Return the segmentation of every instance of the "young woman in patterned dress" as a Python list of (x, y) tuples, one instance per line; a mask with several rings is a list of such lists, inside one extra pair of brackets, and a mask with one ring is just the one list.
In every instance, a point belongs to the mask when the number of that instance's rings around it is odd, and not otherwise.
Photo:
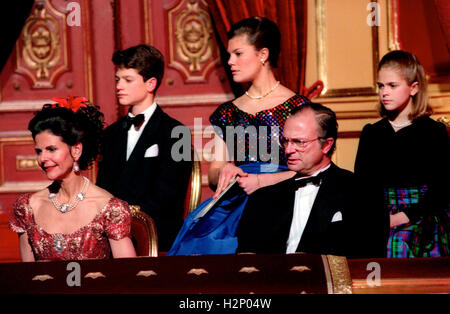
[(221, 105), (211, 114), (210, 121), (216, 131), (213, 156), (208, 173), (209, 184), (215, 191), (213, 198), (217, 198), (236, 177), (239, 189), (235, 189), (203, 217), (196, 220), (197, 215), (207, 206), (212, 199), (207, 200), (198, 206), (187, 218), (168, 255), (207, 254), (233, 254), (237, 247), (236, 229), (249, 194), (264, 186), (272, 185), (292, 177), (295, 173), (288, 170), (283, 149), (279, 144), (279, 137), (282, 133), (284, 123), (292, 109), (301, 105), (309, 100), (284, 86), (276, 79), (274, 72), (279, 57), (281, 36), (277, 25), (268, 19), (260, 17), (251, 17), (233, 25), (228, 34), (228, 48), (229, 58), (228, 62), (234, 81), (238, 83), (248, 83), (249, 87), (245, 94)]

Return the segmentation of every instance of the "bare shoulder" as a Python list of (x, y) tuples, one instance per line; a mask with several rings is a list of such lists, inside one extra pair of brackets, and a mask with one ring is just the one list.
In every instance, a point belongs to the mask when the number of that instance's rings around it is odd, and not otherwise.
[(91, 184), (91, 192), (98, 197), (104, 197), (109, 198), (113, 196), (111, 193), (104, 189), (94, 184)]
[(97, 203), (97, 207), (99, 208), (103, 208), (110, 200), (113, 196), (113, 195), (104, 189), (99, 187), (96, 185), (92, 184), (90, 188), (90, 190), (89, 197)]
[(272, 93), (265, 97), (261, 99), (251, 99), (244, 94), (233, 101), (233, 104), (241, 110), (251, 114), (254, 114), (259, 111), (271, 109), (285, 102), (292, 97), (297, 94), (291, 90), (283, 85), (279, 85), (279, 87)]
[(49, 201), (49, 190), (46, 188), (43, 189), (38, 191), (31, 194), (29, 200), (29, 204), (32, 208), (37, 209), (44, 203)]
[(286, 101), (287, 100), (297, 94), (296, 93), (290, 89), (285, 86), (281, 85), (280, 84), (278, 93), (279, 97), (284, 97)]
[(245, 94), (243, 94), (232, 101), (232, 103), (240, 109), (245, 106), (249, 99)]

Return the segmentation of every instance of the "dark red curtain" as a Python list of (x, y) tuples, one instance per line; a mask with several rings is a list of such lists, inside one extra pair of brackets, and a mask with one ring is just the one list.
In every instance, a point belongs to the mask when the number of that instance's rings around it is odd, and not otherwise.
[(445, 38), (447, 47), (449, 53), (450, 55), (450, 0), (436, 0), (434, 1), (436, 8), (436, 10), (438, 14), (441, 27), (443, 33)]
[(33, 0), (23, 0), (19, 1), (9, 1), (8, 6), (3, 7), (0, 16), (0, 26), (3, 31), (2, 34), (2, 42), (0, 52), (0, 71), (2, 70), (7, 60), (14, 48), (14, 46), (29, 15), (34, 2)]
[[(296, 92), (304, 93), (306, 46), (307, 10), (306, 0), (207, 0), (212, 20), (216, 33), (219, 46), (222, 50), (222, 58), (226, 69), (228, 70), (226, 49), (227, 45), (227, 33), (231, 25), (242, 19), (253, 16), (258, 16), (265, 17), (275, 22), (279, 26), (281, 33), (281, 51), (278, 66), (275, 70), (277, 76), (281, 83)], [(230, 80), (234, 93), (238, 96), (243, 92), (241, 88), (235, 84)]]

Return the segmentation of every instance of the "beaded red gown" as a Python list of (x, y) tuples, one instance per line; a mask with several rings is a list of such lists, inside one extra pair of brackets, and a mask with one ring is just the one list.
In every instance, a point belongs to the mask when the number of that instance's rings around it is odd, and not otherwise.
[(14, 231), (18, 233), (27, 233), (30, 244), (34, 254), (35, 260), (72, 260), (95, 259), (103, 259), (110, 258), (111, 252), (108, 239), (119, 240), (126, 237), (130, 237), (131, 227), (131, 215), (128, 204), (126, 202), (114, 197), (110, 198), (108, 202), (98, 213), (91, 222), (72, 233), (68, 234), (63, 234), (59, 233), (53, 234), (47, 233), (43, 228), (36, 224), (31, 206), (29, 204), (31, 193), (20, 195), (14, 204), (9, 223), (9, 227)]

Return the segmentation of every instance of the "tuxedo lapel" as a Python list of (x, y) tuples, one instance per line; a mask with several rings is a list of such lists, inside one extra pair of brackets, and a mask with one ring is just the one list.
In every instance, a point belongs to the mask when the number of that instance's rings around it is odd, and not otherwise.
[(261, 249), (262, 252), (275, 252), (284, 253), (286, 250), (286, 245), (290, 230), (293, 215), (295, 196), (295, 186), (294, 179), (289, 179), (277, 184), (264, 189), (269, 192), (263, 192), (258, 198), (258, 204), (253, 212), (256, 223), (248, 228), (255, 230), (255, 234), (259, 234)]
[(127, 148), (128, 134), (127, 130), (122, 127), (122, 124), (120, 124), (120, 128), (118, 132), (118, 141), (119, 145), (115, 145), (118, 149), (117, 155), (118, 155), (119, 162), (121, 166), (121, 167), (125, 166), (127, 159), (126, 161)]
[(329, 223), (331, 223), (331, 218), (337, 204), (335, 204), (335, 195), (336, 191), (332, 188), (335, 186), (335, 165), (331, 164), (329, 169), (327, 169), (312, 207), (307, 223), (297, 250), (298, 251), (308, 247), (315, 241), (314, 234), (320, 232), (324, 232), (327, 228)]
[(123, 128), (121, 123), (117, 123), (114, 125), (112, 125), (113, 128), (108, 138), (108, 142), (102, 145), (107, 145), (107, 152), (109, 156), (107, 168), (110, 169), (114, 169), (120, 173), (122, 171), (126, 164), (127, 140), (127, 131)]
[(274, 185), (280, 187), (276, 194), (277, 195), (276, 199), (280, 200), (276, 210), (270, 209), (273, 216), (271, 222), (276, 228), (276, 232), (273, 234), (276, 234), (279, 242), (278, 246), (283, 248), (284, 253), (285, 252), (288, 238), (289, 236), (291, 223), (293, 218), (296, 188), (294, 177), (285, 181), (280, 185)]

